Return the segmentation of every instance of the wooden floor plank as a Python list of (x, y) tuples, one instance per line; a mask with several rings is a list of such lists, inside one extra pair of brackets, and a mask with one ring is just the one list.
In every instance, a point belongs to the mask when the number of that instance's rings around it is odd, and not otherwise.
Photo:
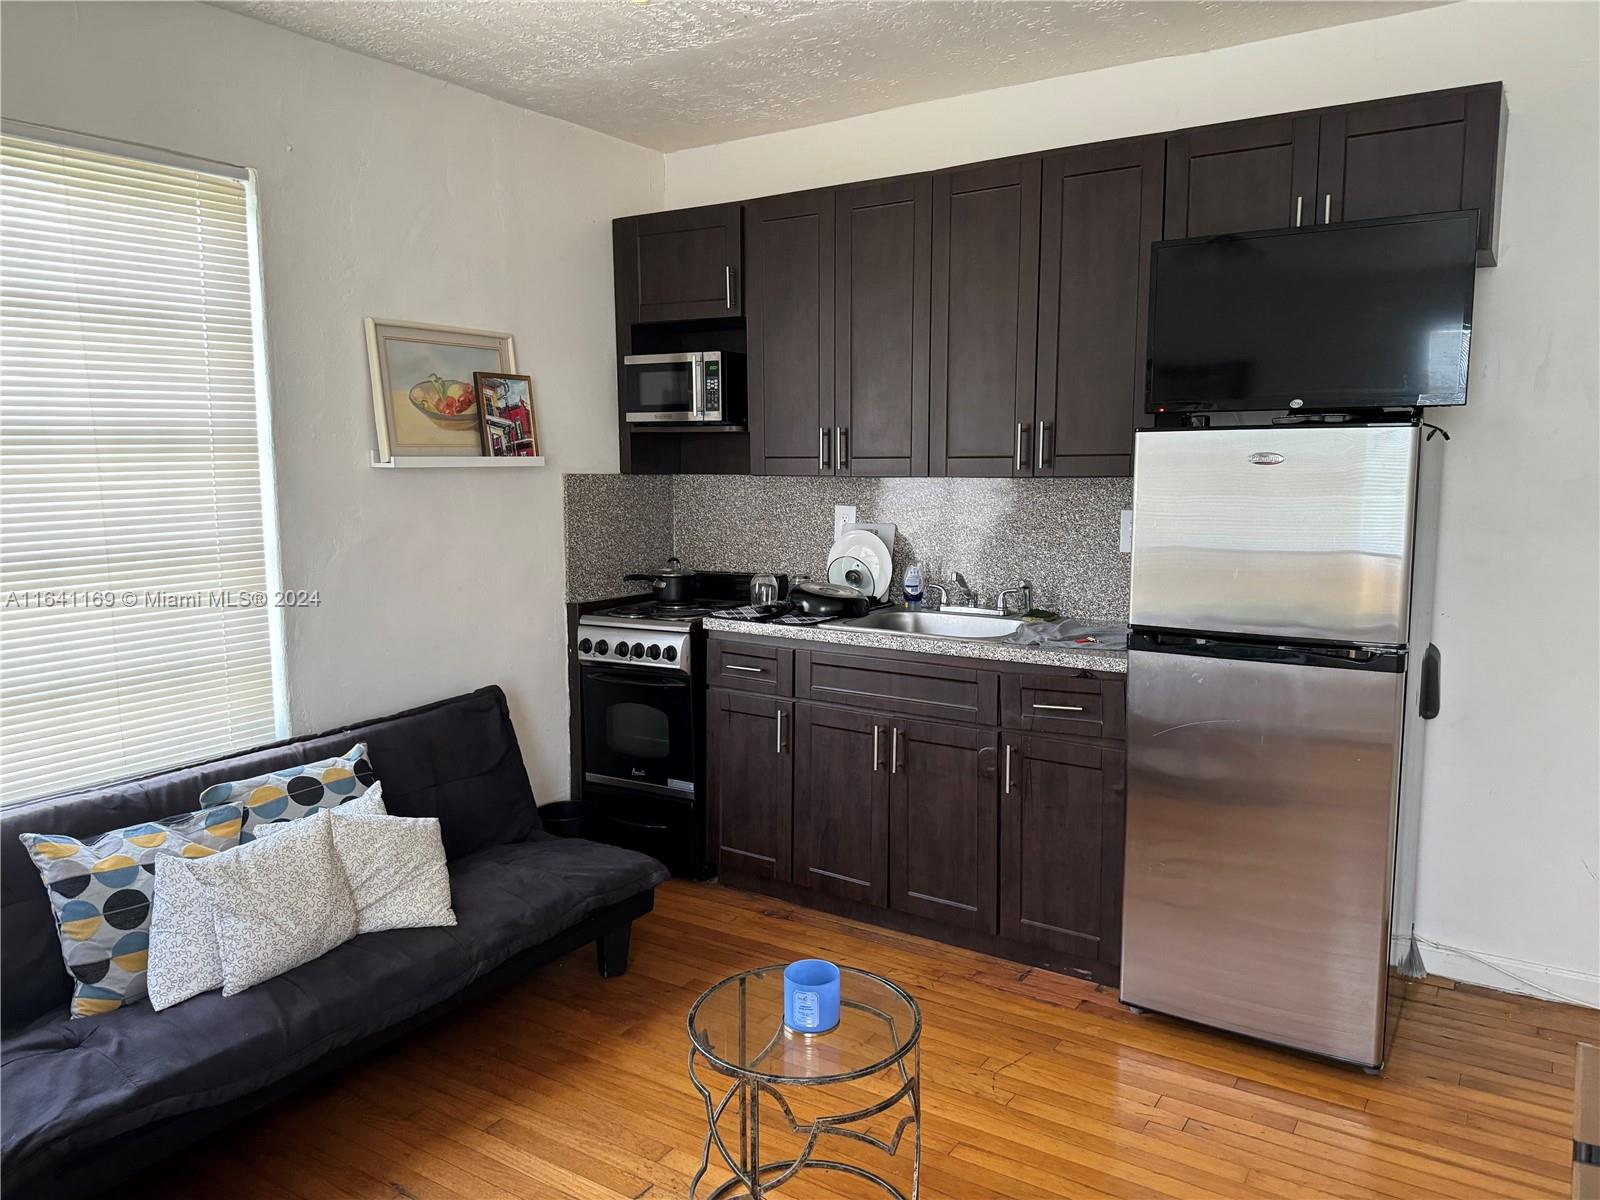
[[(231, 1200), (660, 1200), (685, 1196), (705, 1144), (705, 1107), (687, 1078), (686, 1012), (700, 991), (738, 969), (816, 954), (892, 976), (918, 998), (924, 1014), (922, 1196), (928, 1200), (1270, 1197), (1300, 1200), (1496, 1195), (1526, 1200), (1567, 1195), (1574, 1042), (1600, 1039), (1600, 1013), (1433, 979), (1413, 983), (1387, 1071), (1381, 1078), (1122, 1007), (1111, 989), (727, 889), (673, 881), (659, 890), (656, 911), (635, 925), (630, 972), (615, 980), (599, 979), (587, 947), (435, 1024), (158, 1167), (122, 1192), (130, 1200), (226, 1196)], [(838, 1200), (860, 1195), (843, 1176), (798, 1179), (779, 1196)], [(850, 1085), (849, 1096), (871, 1095), (871, 1083)]]

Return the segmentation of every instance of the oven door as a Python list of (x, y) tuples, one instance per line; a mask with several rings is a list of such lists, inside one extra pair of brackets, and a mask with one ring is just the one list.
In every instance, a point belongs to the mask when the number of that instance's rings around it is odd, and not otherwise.
[(587, 665), (582, 668), (583, 766), (585, 781), (692, 798), (695, 788), (694, 725), (691, 678), (686, 674), (651, 668)]
[(674, 422), (704, 421), (705, 417), (705, 401), (703, 357), (700, 353), (647, 354), (624, 357), (624, 388), (623, 411), (627, 422), (669, 421)]

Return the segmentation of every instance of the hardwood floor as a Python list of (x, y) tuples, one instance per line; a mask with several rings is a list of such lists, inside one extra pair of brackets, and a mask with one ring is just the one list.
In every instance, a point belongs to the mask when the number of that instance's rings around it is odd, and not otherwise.
[[(923, 1196), (957, 1199), (1058, 1197), (1557, 1197), (1569, 1194), (1574, 1041), (1600, 1039), (1600, 1013), (1436, 981), (1414, 985), (1387, 1070), (1381, 1079), (1122, 1008), (1113, 993), (1086, 983), (710, 885), (674, 882), (659, 890), (656, 911), (635, 925), (629, 974), (602, 981), (587, 947), (513, 988), (445, 1017), (419, 1035), (167, 1162), (124, 1195), (291, 1200), (684, 1197), (700, 1159), (705, 1110), (686, 1078), (685, 1014), (700, 990), (737, 969), (816, 953), (888, 974), (918, 998), (923, 1012)], [(839, 1176), (783, 1189), (780, 1196), (855, 1196)]]

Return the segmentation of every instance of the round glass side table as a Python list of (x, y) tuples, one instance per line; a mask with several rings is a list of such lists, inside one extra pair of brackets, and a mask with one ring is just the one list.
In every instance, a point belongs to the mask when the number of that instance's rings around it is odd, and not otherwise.
[[(690, 1200), (697, 1200), (715, 1148), (733, 1175), (707, 1193), (705, 1200), (721, 1200), (736, 1195), (760, 1200), (804, 1170), (837, 1171), (870, 1182), (897, 1200), (916, 1200), (920, 1171), (920, 1010), (911, 996), (894, 982), (862, 970), (841, 966), (841, 1013), (839, 1025), (830, 1032), (807, 1036), (784, 1028), (784, 964), (749, 970), (720, 981), (700, 996), (689, 1012), (689, 1077), (706, 1105), (708, 1128), (701, 1164), (691, 1183)], [(912, 1166), (909, 1194), (869, 1168), (827, 1156), (826, 1139), (844, 1139), (874, 1148), (893, 1160), (906, 1140), (911, 1142)], [(869, 1101), (838, 1114), (799, 1117), (784, 1089), (847, 1085), (883, 1092)], [(802, 1142), (796, 1156), (773, 1161), (762, 1160), (762, 1116)], [(737, 1113), (738, 1143), (730, 1146), (720, 1127), (725, 1119), (731, 1127), (733, 1111)], [(878, 1134), (854, 1127), (887, 1113)], [(709, 1087), (701, 1073), (714, 1074)]]

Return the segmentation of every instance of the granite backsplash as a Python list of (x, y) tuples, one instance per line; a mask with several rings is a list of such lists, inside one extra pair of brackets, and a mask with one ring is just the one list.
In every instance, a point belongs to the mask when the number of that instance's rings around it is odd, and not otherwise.
[(565, 489), (568, 599), (591, 599), (619, 593), (623, 573), (644, 570), (674, 554), (693, 569), (825, 574), (835, 504), (855, 505), (859, 521), (892, 521), (899, 527), (894, 551), (897, 581), (909, 561), (922, 561), (927, 577), (944, 583), (958, 570), (988, 606), (998, 590), (1026, 577), (1032, 582), (1036, 605), (1082, 618), (1126, 621), (1129, 603), (1129, 558), (1119, 550), (1120, 512), (1133, 502), (1130, 479), (868, 479), (721, 476), (568, 476)]

